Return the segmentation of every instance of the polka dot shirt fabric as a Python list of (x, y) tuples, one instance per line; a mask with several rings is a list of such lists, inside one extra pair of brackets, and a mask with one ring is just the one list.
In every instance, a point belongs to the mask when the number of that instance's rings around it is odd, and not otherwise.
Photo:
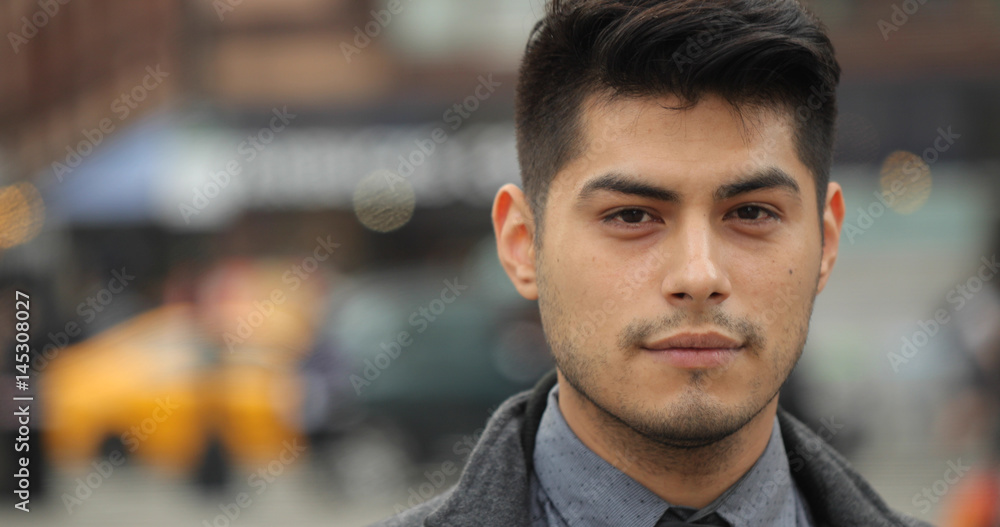
[(809, 527), (813, 525), (803, 498), (792, 479), (787, 456), (776, 417), (768, 445), (760, 458), (744, 476), (712, 503), (700, 510), (683, 507), (674, 507), (594, 453), (581, 442), (565, 421), (558, 407), (558, 384), (550, 392), (536, 438), (530, 486), (532, 527), (654, 527), (684, 524), (676, 522), (683, 520), (691, 524), (718, 525), (733, 527)]

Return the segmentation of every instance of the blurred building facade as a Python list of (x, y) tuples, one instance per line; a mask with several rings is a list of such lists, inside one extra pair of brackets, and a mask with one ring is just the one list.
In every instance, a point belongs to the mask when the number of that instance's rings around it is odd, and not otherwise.
[[(203, 301), (199, 280), (266, 267), (272, 281), (327, 240), (340, 245), (323, 263), (324, 285), (300, 279), (331, 305), (309, 304), (311, 341), (295, 344), (305, 355), (301, 398), (311, 393), (358, 399), (348, 375), (360, 375), (400, 330), (413, 329), (410, 314), (434, 299), (444, 279), (477, 277), (475, 292), (413, 348), (426, 355), (388, 373), (367, 394), (399, 421), (462, 425), (434, 443), (434, 430), (418, 430), (425, 455), (447, 451), (454, 434), (469, 433), (503, 392), (530, 383), (530, 374), (549, 365), (522, 351), (545, 348), (531, 303), (518, 303), (504, 277), (491, 267), (489, 205), (499, 184), (519, 181), (512, 122), (517, 66), (527, 35), (543, 11), (539, 0), (12, 0), (0, 5), (0, 24), (8, 41), (0, 49), (0, 189), (28, 183), (44, 197), (45, 225), (36, 238), (0, 252), (0, 276), (46, 284), (45, 312), (35, 348), (61, 350), (162, 305)], [(963, 199), (1000, 197), (1000, 3), (994, 0), (816, 1), (809, 3), (829, 27), (843, 70), (835, 174), (858, 188), (878, 187), (879, 166), (892, 151), (925, 152), (942, 133), (954, 137), (932, 168), (941, 205), (905, 230), (921, 243), (954, 238), (947, 230), (965, 223), (944, 221), (966, 208)], [(870, 277), (921, 275), (908, 261), (934, 259), (935, 248), (886, 244), (900, 259), (884, 258), (877, 233), (846, 249), (862, 255), (854, 268), (848, 257), (837, 267), (870, 291), (888, 287)], [(828, 328), (818, 325), (819, 339), (839, 348), (859, 347), (869, 336), (864, 324), (887, 326), (868, 300), (852, 293), (834, 296)], [(138, 277), (128, 290), (92, 317), (79, 306), (123, 267)], [(831, 384), (855, 382), (851, 373), (870, 366), (857, 355), (817, 364)], [(438, 391), (426, 400), (411, 397), (405, 371), (420, 372)], [(224, 303), (233, 325), (256, 298)], [(998, 212), (976, 201), (968, 218), (993, 222)], [(465, 379), (448, 374), (446, 356), (454, 366), (491, 373)], [(198, 363), (217, 342), (199, 345), (179, 355)], [(344, 365), (315, 351), (356, 350)], [(83, 331), (66, 339), (54, 338), (69, 322), (82, 322)], [(483, 351), (472, 358), (460, 356), (449, 345)], [(415, 401), (438, 406), (436, 415), (421, 414)], [(472, 403), (454, 405), (453, 384)], [(302, 413), (330, 411), (326, 403), (315, 403)], [(922, 302), (900, 295), (900, 305)], [(374, 443), (393, 437), (383, 429)], [(302, 373), (284, 365), (288, 378)], [(858, 191), (861, 206), (872, 199)], [(903, 490), (894, 503), (910, 500)]]

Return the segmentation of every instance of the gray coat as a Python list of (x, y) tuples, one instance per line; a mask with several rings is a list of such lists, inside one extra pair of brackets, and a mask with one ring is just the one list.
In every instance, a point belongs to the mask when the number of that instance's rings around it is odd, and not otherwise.
[[(530, 526), (529, 477), (535, 436), (549, 390), (556, 382), (554, 372), (542, 379), (534, 389), (511, 397), (494, 413), (470, 456), (458, 483), (440, 495), (398, 515), (382, 521), (372, 527), (526, 527)], [(780, 408), (778, 417), (793, 476), (810, 508), (816, 527), (930, 526), (928, 524), (891, 511), (866, 481), (851, 468), (845, 459), (817, 435)]]

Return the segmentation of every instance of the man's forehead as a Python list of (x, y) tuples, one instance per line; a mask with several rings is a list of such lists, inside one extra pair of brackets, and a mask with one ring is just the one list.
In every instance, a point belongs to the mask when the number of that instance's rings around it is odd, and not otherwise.
[(597, 92), (587, 96), (581, 106), (580, 118), (581, 144), (585, 146), (596, 146), (616, 140), (630, 139), (649, 131), (647, 126), (652, 125), (660, 132), (673, 129), (679, 133), (690, 128), (691, 123), (699, 120), (711, 125), (716, 132), (730, 132), (740, 134), (748, 145), (759, 138), (762, 128), (771, 128), (785, 133), (789, 139), (793, 139), (793, 111), (782, 106), (751, 104), (735, 105), (712, 93), (704, 94), (698, 101), (691, 102), (674, 95), (621, 96), (605, 92)]
[[(795, 147), (790, 112), (747, 107), (741, 115), (727, 102), (719, 97), (705, 96), (693, 106), (673, 96), (614, 98), (591, 96), (582, 107), (580, 131), (582, 135), (577, 155), (566, 164), (555, 177), (549, 192), (560, 195), (560, 199), (575, 199), (592, 179), (610, 173), (629, 174), (632, 178), (655, 184), (663, 182), (662, 173), (669, 172), (674, 183), (695, 179), (706, 182), (714, 181), (717, 187), (777, 168), (794, 178), (803, 191), (814, 186), (811, 174), (798, 157)], [(721, 150), (712, 149), (721, 144), (729, 145)]]

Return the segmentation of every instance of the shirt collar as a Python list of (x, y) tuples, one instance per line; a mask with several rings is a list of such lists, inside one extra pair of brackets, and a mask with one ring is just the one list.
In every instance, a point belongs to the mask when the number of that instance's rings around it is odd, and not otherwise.
[[(550, 390), (538, 430), (533, 458), (535, 472), (543, 492), (568, 525), (579, 526), (615, 524), (627, 527), (652, 527), (670, 507), (668, 503), (600, 457), (583, 444), (567, 424), (558, 406), (558, 384)], [(767, 447), (749, 471), (714, 501), (691, 517), (692, 521), (715, 511), (735, 527), (754, 525), (794, 525), (796, 516), (795, 494), (779, 426), (775, 422)]]

